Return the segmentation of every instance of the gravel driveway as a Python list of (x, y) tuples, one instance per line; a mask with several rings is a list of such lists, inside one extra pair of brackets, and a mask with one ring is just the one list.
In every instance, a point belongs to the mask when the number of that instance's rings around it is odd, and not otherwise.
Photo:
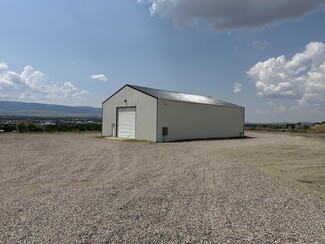
[[(250, 151), (254, 155), (254, 146), (271, 143), (269, 134), (250, 134), (254, 139), (198, 141), (160, 144), (111, 140), (102, 139), (96, 134), (6, 134), (0, 134), (0, 243), (171, 243), (325, 243), (325, 202), (313, 195), (309, 195), (289, 182), (259, 169), (249, 162)], [(272, 158), (272, 150), (262, 156)], [(247, 154), (241, 154), (243, 147)], [(283, 137), (284, 143), (289, 138)]]

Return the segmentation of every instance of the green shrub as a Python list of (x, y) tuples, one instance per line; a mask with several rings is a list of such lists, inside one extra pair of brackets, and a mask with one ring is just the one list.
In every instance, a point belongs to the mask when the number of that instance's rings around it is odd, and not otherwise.
[(22, 123), (17, 124), (17, 130), (21, 133), (28, 131), (27, 130), (26, 126), (24, 122), (20, 122)]

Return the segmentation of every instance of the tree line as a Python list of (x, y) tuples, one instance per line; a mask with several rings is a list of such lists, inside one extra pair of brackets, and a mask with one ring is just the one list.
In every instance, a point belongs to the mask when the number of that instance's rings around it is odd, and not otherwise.
[(33, 121), (25, 121), (15, 124), (4, 124), (0, 125), (0, 129), (4, 131), (5, 132), (9, 132), (16, 131), (21, 133), (32, 132), (74, 132), (95, 131), (101, 131), (101, 124), (97, 123), (61, 123), (53, 125), (42, 125), (38, 124)]

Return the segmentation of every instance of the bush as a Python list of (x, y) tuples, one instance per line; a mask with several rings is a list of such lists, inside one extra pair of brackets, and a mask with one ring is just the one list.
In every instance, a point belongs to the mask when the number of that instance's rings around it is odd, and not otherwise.
[(5, 132), (11, 132), (15, 130), (16, 130), (16, 125), (12, 124), (2, 124), (0, 127), (0, 129), (4, 131)]
[(27, 130), (26, 126), (24, 122), (20, 122), (22, 123), (17, 124), (17, 130), (21, 133), (28, 131)]
[(44, 129), (40, 126), (36, 124), (32, 121), (28, 121), (26, 122), (22, 122), (18, 124), (17, 125), (17, 129), (20, 133), (29, 132), (42, 132), (43, 130)]
[(43, 128), (36, 124), (32, 121), (27, 121), (26, 126), (28, 132), (42, 132), (43, 130)]

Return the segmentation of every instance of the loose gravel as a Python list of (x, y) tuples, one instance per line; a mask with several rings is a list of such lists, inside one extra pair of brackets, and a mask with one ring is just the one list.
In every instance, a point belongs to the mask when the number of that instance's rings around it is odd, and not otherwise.
[(309, 195), (284, 180), (260, 170), (249, 163), (249, 154), (242, 159), (236, 150), (244, 147), (251, 148), (254, 154), (254, 144), (267, 143), (269, 137), (264, 134), (255, 134), (252, 139), (198, 141), (160, 144), (140, 142), (131, 142), (103, 139), (94, 134), (5, 134), (0, 134), (0, 243), (325, 243), (325, 202), (313, 195)]

